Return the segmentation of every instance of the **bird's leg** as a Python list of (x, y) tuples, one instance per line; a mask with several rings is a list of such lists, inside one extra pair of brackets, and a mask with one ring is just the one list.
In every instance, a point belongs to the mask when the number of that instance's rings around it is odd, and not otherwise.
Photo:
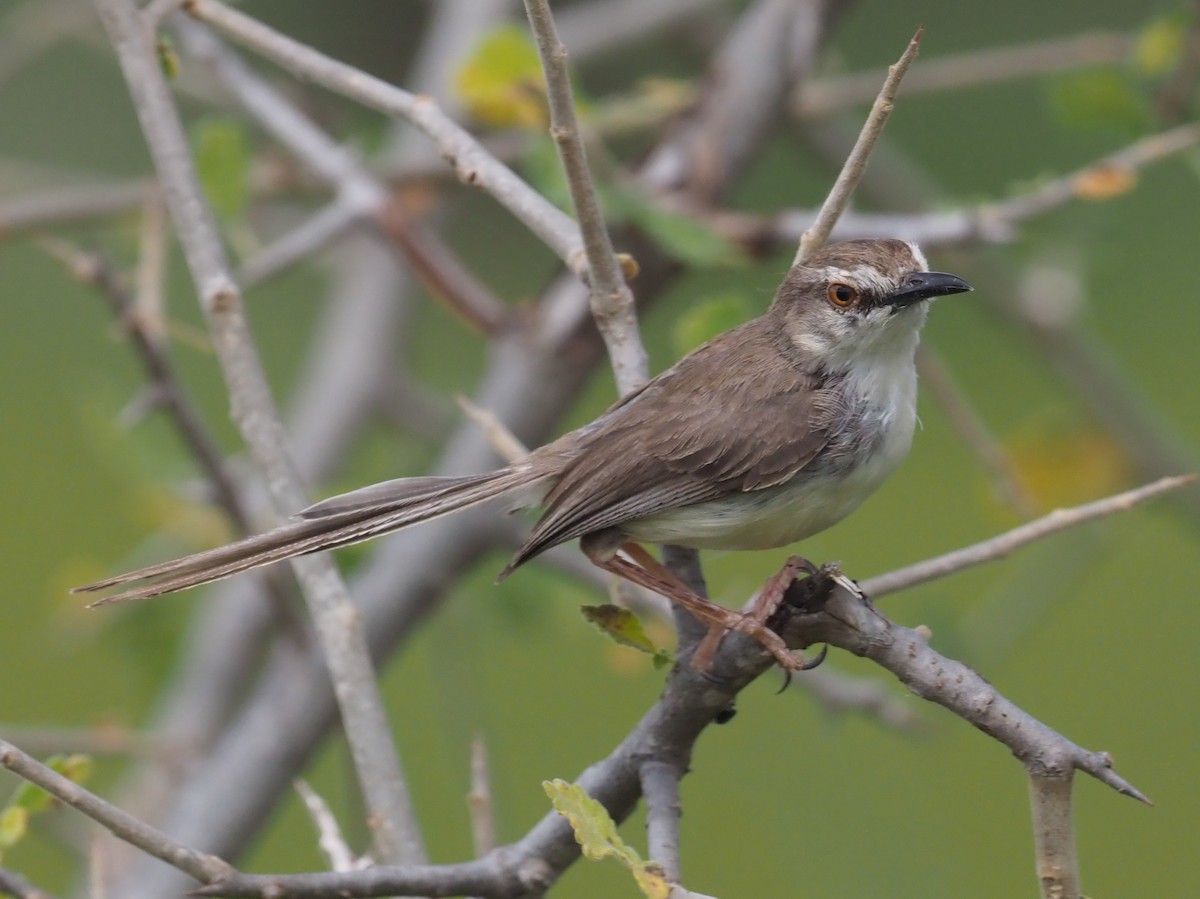
[[(747, 633), (755, 633), (755, 628), (760, 627), (770, 633), (775, 633), (764, 625), (778, 608), (787, 590), (800, 573), (814, 574), (817, 569), (812, 563), (798, 556), (792, 555), (783, 567), (767, 581), (755, 597), (749, 609), (739, 614), (742, 621), (742, 625), (734, 628)], [(709, 632), (699, 645), (695, 655), (702, 660), (711, 658), (719, 646), (725, 629), (710, 628)], [(819, 664), (819, 660), (814, 665), (801, 661), (798, 670), (806, 670)]]
[(693, 656), (693, 664), (699, 671), (707, 667), (720, 636), (727, 630), (738, 630), (754, 638), (766, 648), (781, 666), (788, 670), (797, 670), (803, 667), (804, 661), (790, 651), (779, 635), (765, 627), (762, 622), (719, 605), (697, 594), (681, 581), (640, 545), (628, 541), (619, 548), (631, 558), (623, 558), (611, 549), (591, 546), (584, 541), (583, 548), (589, 559), (602, 569), (662, 595), (683, 608), (710, 628), (710, 633), (701, 644), (708, 644), (707, 654), (701, 655), (699, 648)]

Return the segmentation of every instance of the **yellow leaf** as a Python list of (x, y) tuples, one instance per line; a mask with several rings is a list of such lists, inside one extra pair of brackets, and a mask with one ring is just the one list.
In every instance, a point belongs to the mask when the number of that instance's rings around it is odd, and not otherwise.
[(0, 852), (15, 845), (23, 838), (27, 830), (29, 811), (21, 806), (13, 805), (0, 812)]
[(1113, 165), (1102, 165), (1087, 169), (1075, 178), (1073, 185), (1074, 192), (1079, 198), (1087, 200), (1106, 200), (1128, 192), (1133, 189), (1137, 182), (1137, 175), (1132, 169)]
[(504, 26), (494, 30), (484, 37), (471, 55), (458, 70), (455, 81), (457, 94), (473, 117), (487, 124), (498, 127), (542, 128), (547, 125), (544, 79), (536, 49), (523, 29), (512, 26)]
[(1133, 63), (1139, 71), (1147, 75), (1157, 75), (1167, 72), (1176, 66), (1183, 51), (1186, 35), (1186, 21), (1175, 14), (1155, 20), (1141, 30), (1134, 45), (1133, 56)]
[(1130, 472), (1129, 460), (1120, 446), (1103, 432), (1086, 428), (1071, 429), (1039, 427), (1018, 435), (1007, 442), (1011, 461), (1017, 476), (1025, 490), (1039, 508), (1046, 510), (1078, 504), (1115, 491), (1128, 484)]
[(649, 899), (667, 899), (671, 886), (660, 867), (651, 862), (646, 862), (620, 838), (615, 825), (605, 808), (578, 785), (557, 779), (542, 784), (556, 811), (568, 820), (585, 857), (595, 861), (612, 855), (630, 870), (638, 886)]

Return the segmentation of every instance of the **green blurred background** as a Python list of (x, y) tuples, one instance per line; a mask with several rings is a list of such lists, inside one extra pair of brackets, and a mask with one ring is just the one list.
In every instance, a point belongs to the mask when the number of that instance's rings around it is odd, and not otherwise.
[[(0, 725), (139, 727), (170, 670), (182, 631), (203, 594), (92, 613), (65, 589), (102, 572), (222, 539), (204, 510), (188, 506), (182, 533), (154, 534), (181, 506), (172, 489), (195, 474), (193, 464), (159, 416), (124, 430), (116, 418), (139, 389), (139, 369), (98, 297), (20, 233), (0, 240), (0, 452), (6, 513), (0, 526), (7, 582), (0, 626)], [(1197, 690), (1192, 638), (1199, 628), (1197, 517), (1164, 501), (1041, 543), (1008, 560), (881, 601), (885, 612), (904, 624), (929, 624), (936, 648), (975, 667), (1015, 702), (1085, 747), (1111, 751), (1121, 772), (1158, 803), (1146, 808), (1082, 777), (1076, 812), (1085, 889), (1093, 898), (1192, 894), (1200, 806)], [(1037, 894), (1022, 768), (1000, 746), (937, 708), (906, 698), (925, 726), (903, 734), (864, 717), (830, 715), (768, 676), (743, 695), (735, 721), (703, 735), (683, 791), (684, 876), (690, 888), (724, 897), (807, 895), (1017, 897)], [(1197, 260), (1200, 159), (1195, 152), (1147, 169), (1134, 190), (1106, 201), (1070, 204), (1023, 227), (1012, 245), (930, 253), (933, 266), (965, 275), (978, 292), (937, 306), (926, 335), (1047, 506), (1088, 500), (1132, 483), (1120, 452), (1023, 338), (987, 309), (1035, 263), (1078, 270), (1086, 302), (1079, 323), (1183, 447), (1200, 447)], [(641, 658), (609, 645), (578, 616), (577, 606), (596, 598), (560, 577), (531, 569), (494, 588), (498, 557), (459, 583), (453, 597), (384, 671), (390, 710), (434, 861), (458, 860), (471, 854), (466, 804), (470, 738), (482, 735), (490, 752), (500, 840), (517, 839), (548, 809), (540, 781), (574, 775), (610, 750), (655, 698), (663, 677)], [(1007, 196), (1022, 185), (1077, 168), (1143, 134), (1155, 75), (1124, 67), (919, 95), (901, 103), (887, 134), (890, 147), (932, 172), (945, 191), (929, 204), (958, 205)], [(150, 165), (118, 71), (97, 27), (48, 51), (0, 86), (0, 197), (75, 181), (144, 175)], [(997, 501), (986, 474), (927, 395), (914, 451), (903, 469), (857, 516), (804, 545), (807, 557), (838, 560), (861, 578), (986, 537), (1019, 521)], [(894, 59), (917, 23), (926, 23), (923, 58), (1094, 30), (1141, 33), (1187, 14), (1185, 4), (868, 2), (855, 5), (835, 34), (823, 71), (877, 68)], [(401, 83), (422, 6), (361, 0), (352, 5), (255, 1), (246, 10), (322, 49)], [(452, 221), (453, 241), (503, 296), (525, 299), (554, 271), (551, 258), (486, 199), (470, 198)], [(321, 300), (327, 272), (320, 258), (247, 297), (276, 391), (286, 396)], [(656, 372), (686, 348), (678, 322), (710, 298), (736, 296), (749, 315), (766, 304), (786, 262), (782, 261), (687, 276), (644, 322)], [(785, 126), (735, 199), (740, 207), (762, 210), (817, 203), (832, 176)], [(424, 305), (413, 324), (412, 363), (445, 395), (473, 389), (480, 345), (439, 307)], [(594, 97), (648, 76), (693, 77), (701, 55), (691, 42), (660, 35), (586, 62), (580, 82)], [(62, 838), (75, 823), (62, 811), (46, 817), (2, 862), (49, 888), (65, 890), (78, 864)], [(323, 865), (297, 799), (289, 797), (245, 862), (252, 870), (305, 870)], [(357, 468), (319, 494), (417, 470), (433, 449), (385, 430), (360, 451)], [(238, 447), (211, 352), (181, 339), (173, 347), (185, 379), (231, 453)], [(779, 564), (781, 553), (706, 556), (714, 597), (737, 603)], [(310, 778), (354, 830), (354, 782), (338, 739), (321, 753)], [(558, 888), (567, 897), (635, 895), (617, 865), (578, 863)], [(304, 98), (329, 127), (371, 143), (384, 125), (353, 106), (310, 90)], [(138, 224), (134, 218), (66, 231), (80, 243), (131, 259)], [(201, 324), (180, 259), (173, 255), (169, 303), (173, 320)], [(589, 419), (613, 398), (610, 376), (602, 371), (567, 425)], [(831, 667), (886, 680), (873, 666), (834, 652)], [(95, 784), (115, 781), (119, 761), (100, 759)], [(643, 847), (640, 817), (623, 831)]]

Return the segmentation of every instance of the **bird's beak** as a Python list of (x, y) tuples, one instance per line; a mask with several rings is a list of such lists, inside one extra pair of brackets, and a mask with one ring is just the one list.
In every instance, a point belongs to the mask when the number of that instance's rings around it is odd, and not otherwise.
[(888, 296), (886, 302), (896, 308), (901, 308), (925, 299), (974, 290), (967, 282), (955, 275), (937, 272), (914, 272), (906, 276), (898, 289)]

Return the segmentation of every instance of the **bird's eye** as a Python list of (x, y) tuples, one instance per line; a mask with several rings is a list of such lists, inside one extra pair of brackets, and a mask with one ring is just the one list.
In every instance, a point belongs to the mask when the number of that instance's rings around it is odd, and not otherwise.
[(839, 282), (833, 282), (828, 286), (827, 293), (830, 302), (834, 305), (841, 308), (846, 308), (855, 304), (859, 298), (859, 291), (855, 288), (847, 284)]

